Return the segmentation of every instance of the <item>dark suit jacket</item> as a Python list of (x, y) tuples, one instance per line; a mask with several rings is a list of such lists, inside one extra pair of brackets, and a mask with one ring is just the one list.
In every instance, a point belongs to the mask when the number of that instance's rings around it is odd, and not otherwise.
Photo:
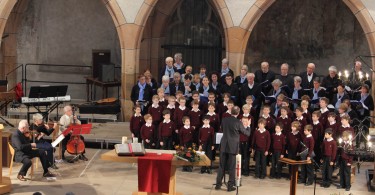
[(292, 75), (288, 74), (287, 76), (277, 75), (276, 75), (275, 79), (280, 79), (278, 80), (282, 81), (282, 86), (286, 86), (285, 85), (289, 87), (289, 90), (293, 90), (294, 88), (294, 79)]
[[(332, 102), (330, 99), (330, 105), (331, 103), (334, 107), (335, 106), (337, 101), (338, 101), (337, 94), (338, 93), (335, 93), (332, 98)], [(341, 102), (342, 104), (344, 100), (349, 99), (350, 101), (350, 96), (349, 98), (348, 94), (344, 93), (343, 97), (341, 98)]]
[(238, 87), (240, 91), (242, 86), (244, 83), (247, 83), (247, 79), (246, 78), (242, 84), (241, 81), (241, 76), (240, 75), (236, 77), (234, 81), (234, 82)]
[(250, 136), (250, 129), (245, 128), (240, 120), (232, 116), (231, 117), (227, 117), (223, 119), (222, 118), (222, 123), (221, 128), (223, 132), (223, 136), (221, 140), (221, 143), (220, 152), (228, 153), (233, 154), (238, 154), (239, 148), (239, 142), (240, 132), (248, 136)]
[(311, 82), (308, 81), (307, 72), (308, 71), (303, 71), (305, 72), (300, 73), (300, 75), (299, 75), (301, 78), (302, 79), (301, 86), (304, 89), (310, 89), (314, 87), (313, 84), (313, 80), (314, 82), (315, 77), (317, 77), (317, 74), (315, 73), (314, 72), (312, 78)]
[(246, 97), (250, 95), (254, 96), (253, 106), (259, 105), (257, 104), (261, 102), (261, 89), (259, 85), (255, 82), (254, 81), (254, 85), (252, 89), (250, 89), (247, 82), (242, 86), (241, 91), (240, 97), (242, 102), (242, 105), (246, 103)]
[(267, 83), (262, 85), (262, 92), (266, 94), (269, 92), (272, 87), (271, 83), (275, 80), (275, 73), (273, 71), (269, 70), (265, 78), (263, 78), (263, 74), (262, 70), (257, 70), (255, 73), (255, 82), (259, 83), (260, 84), (267, 80), (269, 81)]
[[(184, 83), (183, 82), (179, 82), (178, 85), (178, 90), (184, 93), (185, 91)], [(175, 95), (176, 91), (177, 93), (176, 88), (176, 83), (174, 82), (173, 81), (170, 85), (170, 87), (174, 88), (174, 94), (170, 94), (172, 95)]]
[[(176, 87), (172, 87), (170, 82), (169, 85), (169, 91), (170, 91), (169, 95), (175, 94), (176, 93), (175, 88)], [(162, 88), (162, 85), (164, 84), (161, 83), (158, 88)]]
[[(222, 76), (221, 75), (221, 70), (218, 72), (220, 72), (219, 75), (220, 76), (219, 81), (221, 84), (225, 84), (226, 83), (225, 80), (226, 74)], [(229, 70), (228, 74), (229, 72), (232, 76), (232, 78), (234, 78), (234, 74), (233, 70), (229, 69)]]
[[(143, 99), (150, 102), (148, 103), (151, 103), (151, 100), (153, 95), (153, 91), (150, 85), (146, 84), (146, 88), (145, 86), (144, 92)], [(131, 99), (134, 104), (135, 104), (138, 99), (140, 89), (138, 85), (138, 82), (137, 84), (133, 86), (131, 93)]]
[[(165, 64), (159, 73), (159, 83), (162, 83), (162, 76), (166, 75), (165, 74), (167, 64), (166, 66)], [(176, 67), (173, 66), (173, 68), (174, 72), (178, 72), (176, 68)]]
[[(370, 111), (373, 111), (374, 109), (374, 103), (373, 99), (371, 95), (368, 95), (366, 99), (365, 99), (363, 104), (368, 107), (368, 111), (367, 109), (364, 109), (364, 114), (361, 116), (358, 109), (354, 108), (353, 109), (358, 111), (358, 116), (363, 117), (371, 116), (370, 115)], [(356, 100), (360, 101), (361, 99), (361, 94), (358, 94), (356, 98)]]
[(25, 158), (31, 158), (30, 155), (32, 151), (30, 140), (28, 140), (21, 131), (17, 129), (15, 132), (13, 132), (11, 139), (11, 143), (13, 147), (15, 150), (15, 160), (16, 162), (20, 162)]

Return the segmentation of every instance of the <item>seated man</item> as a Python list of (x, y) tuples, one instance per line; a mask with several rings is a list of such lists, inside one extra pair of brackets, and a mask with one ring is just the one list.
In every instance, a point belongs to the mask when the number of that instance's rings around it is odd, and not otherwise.
[[(62, 132), (68, 128), (71, 124), (75, 124), (80, 125), (81, 123), (81, 121), (77, 119), (77, 115), (76, 117), (73, 113), (72, 107), (68, 105), (64, 107), (64, 114), (60, 119), (59, 124), (60, 122), (60, 128), (61, 132)], [(62, 145), (61, 143), (62, 149), (62, 159), (65, 160), (65, 156), (64, 154), (67, 148), (67, 145), (71, 137), (71, 133), (69, 133), (62, 141)], [(89, 160), (84, 156), (85, 151), (80, 155), (80, 159), (85, 161)], [(82, 135), (80, 135), (81, 140), (84, 141), (84, 139)]]
[(53, 149), (52, 144), (43, 139), (43, 136), (46, 135), (48, 136), (53, 133), (56, 128), (57, 130), (57, 123), (54, 123), (54, 124), (53, 128), (49, 128), (47, 124), (43, 124), (43, 116), (38, 113), (33, 115), (33, 124), (31, 124), (29, 129), (35, 132), (31, 132), (37, 134), (37, 138), (36, 136), (32, 141), (37, 144), (37, 148), (45, 150), (47, 152), (47, 156), (48, 164), (51, 168), (55, 169), (59, 169), (58, 168), (54, 162)]
[(41, 149), (36, 149), (36, 143), (31, 143), (30, 136), (29, 125), (26, 119), (19, 122), (18, 130), (12, 133), (11, 142), (13, 147), (15, 151), (15, 161), (23, 164), (18, 174), (17, 178), (22, 181), (26, 181), (25, 176), (28, 170), (32, 165), (31, 159), (35, 157), (39, 157), (43, 168), (43, 177), (54, 177), (54, 175), (48, 171), (48, 163), (47, 156), (45, 150)]

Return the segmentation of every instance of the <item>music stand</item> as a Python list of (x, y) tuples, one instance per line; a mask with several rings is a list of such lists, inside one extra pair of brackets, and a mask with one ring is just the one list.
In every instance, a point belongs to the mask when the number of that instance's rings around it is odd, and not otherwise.
[(292, 168), (290, 182), (290, 195), (296, 195), (296, 191), (298, 175), (298, 167), (299, 165), (308, 164), (312, 163), (311, 160), (304, 160), (298, 161), (287, 158), (278, 159), (280, 160), (278, 161), (286, 164), (291, 165)]
[[(63, 132), (63, 133), (66, 137), (67, 133), (72, 132), (72, 135), (70, 136), (81, 136), (83, 134), (91, 134), (92, 124), (84, 124), (78, 125), (74, 124), (76, 125), (72, 125)], [(75, 156), (68, 162), (74, 162), (78, 157), (82, 157), (82, 153), (78, 153), (78, 144), (75, 143), (74, 148), (75, 146)]]

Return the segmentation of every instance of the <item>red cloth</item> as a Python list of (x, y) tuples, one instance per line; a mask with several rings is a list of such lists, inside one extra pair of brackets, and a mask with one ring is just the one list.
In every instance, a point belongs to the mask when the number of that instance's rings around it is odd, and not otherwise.
[(169, 186), (171, 170), (171, 167), (173, 156), (172, 154), (164, 154), (158, 155), (155, 153), (147, 153), (143, 156), (138, 158), (138, 191), (154, 193), (169, 193)]

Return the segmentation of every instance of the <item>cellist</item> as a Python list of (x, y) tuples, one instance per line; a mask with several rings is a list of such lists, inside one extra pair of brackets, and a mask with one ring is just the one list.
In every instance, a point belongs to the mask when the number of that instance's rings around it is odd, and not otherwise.
[[(71, 124), (75, 124), (80, 125), (81, 123), (81, 121), (76, 118), (78, 117), (74, 115), (72, 107), (69, 105), (68, 105), (64, 107), (64, 115), (62, 116), (61, 117), (59, 122), (60, 126), (60, 131), (62, 132), (68, 128)], [(62, 149), (62, 159), (66, 161), (65, 156), (64, 154), (67, 148), (67, 144), (71, 137), (71, 133), (69, 133), (62, 141), (62, 145), (61, 143)], [(84, 155), (85, 151), (83, 151), (79, 158), (82, 160), (86, 161), (88, 160)], [(80, 135), (81, 140), (85, 141), (82, 135)]]
[(29, 128), (35, 136), (32, 141), (36, 144), (38, 149), (42, 149), (46, 151), (47, 155), (48, 166), (54, 169), (58, 169), (58, 168), (54, 162), (53, 153), (53, 149), (52, 144), (43, 139), (43, 136), (46, 135), (48, 136), (53, 133), (56, 128), (57, 130), (57, 123), (54, 123), (54, 126), (51, 128), (46, 124), (43, 123), (43, 117), (41, 114), (37, 113), (33, 115), (33, 122), (30, 126)]

